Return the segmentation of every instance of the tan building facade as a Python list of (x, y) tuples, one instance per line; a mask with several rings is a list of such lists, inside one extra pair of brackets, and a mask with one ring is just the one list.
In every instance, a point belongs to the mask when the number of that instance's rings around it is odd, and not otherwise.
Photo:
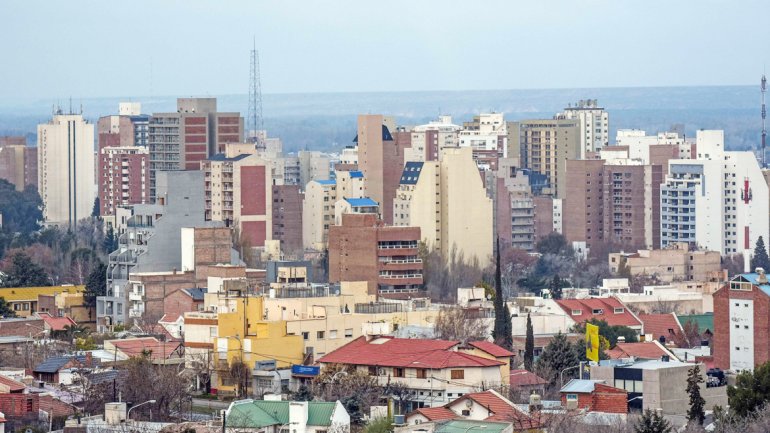
[(306, 187), (302, 208), (302, 237), (304, 248), (322, 251), (328, 246), (328, 230), (335, 222), (335, 206), (337, 202), (346, 198), (364, 198), (365, 183), (362, 173), (358, 171), (341, 171), (336, 173), (336, 180), (314, 180), (309, 182)]
[(710, 281), (721, 278), (721, 255), (719, 251), (690, 250), (687, 243), (677, 243), (666, 249), (639, 250), (635, 253), (611, 253), (608, 258), (611, 271), (616, 273), (626, 269), (630, 276), (643, 275), (656, 275), (662, 282), (685, 281)]

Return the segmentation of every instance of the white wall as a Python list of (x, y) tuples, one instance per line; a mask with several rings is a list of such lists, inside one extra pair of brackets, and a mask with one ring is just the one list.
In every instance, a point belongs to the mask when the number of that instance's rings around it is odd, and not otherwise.
[(753, 370), (754, 366), (754, 309), (753, 300), (730, 299), (729, 312), (730, 340), (730, 369), (734, 371)]

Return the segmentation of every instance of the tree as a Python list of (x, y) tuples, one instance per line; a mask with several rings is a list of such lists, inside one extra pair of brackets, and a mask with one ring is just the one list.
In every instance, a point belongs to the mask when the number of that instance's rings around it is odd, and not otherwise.
[(292, 400), (295, 401), (313, 401), (313, 394), (310, 388), (304, 384), (303, 384), (298, 387), (297, 391), (293, 393)]
[(0, 212), (3, 216), (3, 230), (12, 233), (30, 234), (40, 230), (40, 222), (43, 220), (42, 211), (43, 204), (36, 187), (29, 185), (22, 191), (16, 191), (15, 186), (4, 179), (0, 179)]
[(559, 382), (562, 371), (568, 368), (572, 367), (573, 369), (566, 373), (570, 374), (564, 377), (575, 377), (578, 371), (576, 367), (579, 365), (580, 360), (577, 355), (577, 351), (572, 343), (568, 340), (566, 335), (558, 332), (543, 350), (536, 364), (536, 369), (540, 376), (548, 380), (553, 385), (555, 384), (561, 386)]
[(634, 429), (635, 433), (668, 433), (672, 432), (671, 424), (666, 420), (658, 412), (647, 409), (636, 423), (635, 422)]
[(536, 249), (540, 254), (569, 255), (573, 255), (573, 252), (566, 239), (563, 235), (556, 232), (552, 232), (537, 242)]
[(396, 401), (397, 403), (395, 408), (398, 413), (396, 414), (404, 414), (406, 409), (406, 402), (413, 399), (416, 395), (416, 391), (403, 382), (390, 382), (385, 388), (384, 393)]
[(313, 381), (313, 393), (319, 400), (328, 401), (340, 400), (350, 415), (352, 423), (361, 425), (364, 415), (369, 413), (371, 406), (378, 403), (383, 394), (383, 389), (379, 384), (376, 377), (364, 372), (352, 369), (346, 369), (341, 365), (336, 364), (325, 367)]
[(505, 301), (502, 286), (500, 256), (500, 242), (498, 236), (497, 241), (497, 248), (495, 274), (495, 298), (494, 302), (495, 312), (495, 316), (493, 336), (495, 343), (508, 350), (512, 350), (512, 332), (511, 317), (509, 309)]
[(248, 366), (244, 362), (237, 358), (231, 362), (227, 373), (231, 382), (236, 385), (236, 396), (241, 397), (247, 396), (248, 390), (248, 383), (250, 379), (250, 371)]
[(743, 273), (744, 269), (744, 265), (743, 256), (740, 254), (733, 254), (731, 255), (726, 255), (721, 257), (722, 270), (723, 269), (727, 270), (728, 274), (728, 277), (732, 278), (734, 276)]
[(703, 424), (705, 417), (705, 399), (701, 396), (700, 389), (700, 383), (704, 382), (700, 372), (700, 368), (697, 364), (689, 370), (686, 389), (689, 396), (689, 408), (687, 412), (687, 418), (690, 423), (695, 422), (699, 425)]
[(118, 239), (113, 229), (112, 225), (109, 225), (102, 244), (102, 249), (105, 254), (109, 254), (118, 249)]
[[(610, 348), (614, 348), (617, 343), (618, 338), (622, 336), (625, 340), (625, 342), (638, 342), (637, 332), (627, 326), (617, 325), (610, 325), (604, 320), (591, 319), (587, 322), (599, 326), (599, 334), (608, 340)], [(579, 332), (584, 332), (585, 327), (581, 324), (574, 329)]]
[(0, 318), (11, 318), (16, 317), (15, 313), (10, 306), (10, 305), (4, 298), (0, 297)]
[(84, 299), (85, 305), (91, 307), (95, 306), (97, 296), (106, 296), (106, 281), (107, 265), (100, 263), (92, 269), (86, 281), (86, 285), (84, 295)]
[(91, 217), (98, 218), (100, 217), (100, 198), (97, 196), (94, 200)]
[(442, 307), (437, 316), (434, 328), (435, 338), (443, 340), (456, 340), (465, 343), (472, 341), (485, 340), (489, 335), (487, 325), (484, 320), (472, 311), (461, 307), (457, 305)]
[(754, 252), (751, 259), (751, 269), (753, 272), (756, 268), (761, 267), (770, 273), (770, 257), (768, 257), (768, 253), (762, 236), (759, 236), (756, 242)]
[(364, 429), (362, 433), (388, 433), (393, 431), (393, 419), (389, 417), (381, 417), (370, 420)]
[(21, 251), (16, 251), (10, 259), (10, 263), (6, 265), (5, 269), (6, 277), (2, 282), (2, 287), (28, 287), (51, 286), (52, 284), (50, 277), (41, 266), (33, 262), (29, 255)]
[(770, 400), (770, 361), (756, 367), (753, 372), (746, 370), (742, 372), (737, 376), (735, 386), (729, 386), (727, 390), (728, 396), (728, 402), (731, 410), (741, 417), (745, 417), (761, 407)]
[(673, 339), (678, 348), (692, 348), (701, 346), (703, 338), (700, 331), (699, 326), (694, 320), (690, 319), (685, 322), (682, 326), (682, 332), (675, 332)]
[(550, 291), (552, 299), (556, 299), (557, 300), (562, 299), (562, 288), (568, 285), (560, 278), (558, 274), (554, 274), (549, 286)]
[(532, 371), (534, 366), (534, 337), (533, 328), (530, 315), (528, 312), (527, 316), (526, 329), (526, 335), (524, 357), (524, 365), (526, 370)]

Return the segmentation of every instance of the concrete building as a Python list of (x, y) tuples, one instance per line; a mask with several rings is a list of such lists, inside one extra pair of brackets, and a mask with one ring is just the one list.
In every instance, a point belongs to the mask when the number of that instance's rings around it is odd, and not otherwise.
[(427, 124), (415, 126), (411, 131), (411, 148), (405, 149), (404, 161), (435, 161), (439, 159), (441, 150), (447, 147), (456, 147), (459, 145), (458, 134), (462, 128), (458, 125), (453, 124), (451, 116), (441, 115), (437, 121), (432, 121)]
[(297, 155), (299, 162), (299, 184), (303, 189), (311, 180), (326, 180), (330, 179), (332, 175), (331, 164), (332, 159), (330, 155), (317, 151), (299, 151)]
[(201, 162), (200, 168), (204, 173), (205, 209), (205, 220), (210, 221), (222, 221), (228, 227), (237, 227), (242, 240), (250, 247), (263, 248), (267, 240), (270, 240), (273, 232), (272, 223), (273, 209), (271, 172), (267, 162), (255, 154), (235, 154), (230, 152), (228, 147), (228, 152), (218, 154)]
[(340, 225), (332, 226), (329, 231), (329, 281), (333, 283), (344, 281), (367, 281), (370, 294), (405, 292), (416, 292), (423, 286), (423, 264), (418, 255), (418, 243), (421, 239), (419, 227), (388, 227), (374, 214), (347, 214), (342, 216)]
[(493, 251), (493, 202), (487, 196), (476, 166), (472, 158), (472, 149), (469, 147), (445, 148), (441, 154), (440, 161), (408, 162), (404, 168), (396, 198), (393, 205), (394, 225), (401, 226), (419, 227), (423, 239), (430, 249), (439, 250), (447, 259), (453, 249), (464, 255), (465, 260), (477, 260), (481, 268), (489, 264)]
[(379, 203), (383, 212), (383, 220), (388, 224), (393, 224), (393, 199), (399, 186), (399, 181), (404, 165), (404, 159), (405, 149), (411, 147), (410, 134), (404, 131), (397, 131), (394, 119), (380, 115), (358, 115), (358, 131), (355, 140), (358, 147), (358, 166), (365, 179), (365, 195)]
[(156, 185), (157, 173), (161, 171), (199, 170), (201, 161), (214, 154), (224, 152), (224, 148), (227, 143), (242, 143), (244, 138), (243, 119), (239, 113), (218, 113), (216, 98), (177, 98), (177, 112), (167, 113), (154, 113), (149, 120), (148, 131), (148, 145), (150, 153), (150, 191), (152, 198), (156, 197)]
[(578, 120), (560, 119), (534, 119), (508, 123), (509, 145), (508, 156), (513, 157), (520, 157), (521, 167), (547, 176), (550, 187), (549, 193), (554, 197), (563, 198), (567, 187), (565, 160), (581, 158), (580, 124)]
[(38, 179), (38, 173), (37, 148), (26, 146), (26, 137), (0, 137), (0, 179), (5, 179), (14, 185), (17, 191), (22, 191), (27, 185), (31, 185), (37, 189)]
[(97, 136), (104, 134), (117, 134), (119, 137), (117, 143), (111, 144), (114, 146), (125, 146), (129, 147), (134, 146), (146, 147), (148, 143), (149, 115), (141, 114), (141, 104), (137, 102), (120, 102), (118, 115), (103, 116), (97, 120)]
[(604, 147), (609, 145), (609, 114), (603, 108), (599, 106), (596, 99), (580, 100), (574, 106), (570, 105), (554, 117), (557, 119), (574, 119), (579, 121), (580, 129), (580, 141), (581, 145), (580, 158), (585, 158), (588, 153), (593, 152), (597, 152)]
[(630, 276), (645, 275), (655, 275), (661, 282), (686, 281), (710, 281), (720, 276), (722, 271), (721, 254), (716, 251), (693, 250), (687, 242), (671, 243), (667, 249), (639, 250), (635, 253), (610, 253), (608, 258), (610, 270), (615, 274), (622, 269), (626, 269)]
[(322, 180), (310, 181), (306, 186), (302, 209), (302, 237), (304, 248), (322, 251), (326, 248), (328, 241), (328, 235), (329, 227), (335, 224), (335, 211), (336, 203), (347, 198), (365, 198), (365, 181), (362, 172), (358, 171), (335, 172), (335, 180)]
[(37, 129), (38, 137), (38, 188), (43, 204), (43, 219), (49, 224), (74, 227), (78, 221), (91, 215), (95, 198), (94, 161), (94, 126), (86, 121), (81, 114), (64, 114), (59, 110), (48, 123), (39, 125)]
[(302, 193), (299, 185), (274, 185), (272, 188), (272, 219), (271, 224), (273, 231), (271, 239), (280, 241), (280, 249), (284, 254), (295, 255), (303, 249), (303, 226), (302, 221), (304, 193)]
[[(17, 317), (27, 317), (31, 316), (36, 312), (40, 311), (38, 303), (40, 295), (75, 294), (81, 293), (85, 290), (85, 286), (61, 285), (63, 286), (37, 287), (0, 288), (0, 298), (2, 298), (7, 302), (10, 309), (15, 313)], [(17, 335), (27, 335), (27, 332)]]
[(585, 242), (589, 250), (595, 243), (604, 241), (604, 183), (603, 174), (604, 160), (568, 160), (565, 165), (568, 178), (565, 197), (562, 201), (564, 207), (563, 234), (569, 242)]
[(768, 218), (770, 193), (755, 155), (748, 151), (724, 151), (724, 131), (709, 131), (699, 130), (696, 137), (697, 155), (695, 159), (669, 161), (669, 173), (661, 187), (661, 247), (665, 248), (672, 243), (685, 242), (702, 249), (719, 252), (723, 255), (743, 254), (746, 271), (757, 238), (761, 236), (767, 240), (770, 229), (770, 222)]
[(661, 132), (654, 135), (646, 135), (646, 131), (640, 130), (618, 129), (616, 135), (615, 146), (620, 147), (627, 147), (630, 158), (643, 160), (646, 164), (654, 164), (655, 153), (666, 147), (672, 147), (674, 156), (670, 159), (690, 159), (694, 154), (694, 143), (689, 142), (677, 132)]
[(130, 205), (149, 203), (150, 199), (149, 166), (149, 153), (146, 147), (132, 146), (111, 146), (104, 142), (107, 138), (107, 134), (99, 134), (100, 146), (98, 156), (98, 192), (100, 211), (100, 216), (114, 218), (117, 207)]

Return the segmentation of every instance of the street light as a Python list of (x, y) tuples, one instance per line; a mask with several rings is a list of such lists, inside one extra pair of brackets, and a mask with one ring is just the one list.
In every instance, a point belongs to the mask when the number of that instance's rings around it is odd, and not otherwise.
[(130, 412), (134, 409), (143, 405), (147, 404), (156, 403), (156, 400), (152, 399), (131, 407), (131, 408), (128, 409), (126, 419), (127, 420), (131, 419), (130, 418)]
[(560, 384), (563, 388), (564, 384), (563, 379), (563, 374), (567, 371), (577, 368), (580, 368), (582, 365), (582, 361), (581, 363), (575, 366), (568, 367), (564, 369), (560, 372)]
[(471, 430), (475, 428), (482, 429), (486, 428), (485, 427), (484, 425), (472, 425), (466, 429), (464, 433), (468, 433)]

